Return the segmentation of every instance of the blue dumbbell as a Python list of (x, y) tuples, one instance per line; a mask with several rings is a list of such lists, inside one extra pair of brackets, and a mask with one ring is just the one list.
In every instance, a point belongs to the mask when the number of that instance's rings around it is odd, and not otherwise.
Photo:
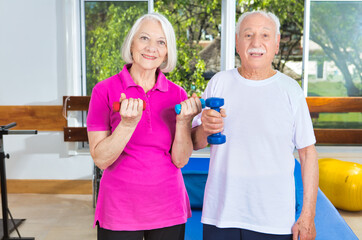
[[(206, 106), (219, 112), (220, 112), (220, 107), (224, 105), (224, 99), (222, 98), (218, 98), (212, 97), (207, 99), (206, 98), (206, 102), (204, 99), (200, 99), (202, 106), (202, 108), (206, 108), (204, 107)], [(213, 134), (207, 137), (207, 140), (209, 144), (222, 144), (226, 142), (226, 136), (220, 133), (215, 133), (217, 134)], [(175, 110), (176, 114), (180, 114), (181, 110), (181, 104), (177, 104), (175, 107)]]
[[(210, 108), (219, 112), (220, 112), (220, 107), (224, 105), (224, 99), (222, 98), (211, 97), (211, 98), (206, 99), (206, 106)], [(209, 144), (222, 144), (226, 142), (226, 136), (222, 134), (219, 132), (220, 133), (213, 134), (207, 137), (207, 140)]]
[[(181, 113), (181, 104), (176, 104), (175, 107), (175, 111), (177, 115)], [(204, 99), (200, 99), (201, 105), (202, 103), (202, 108), (205, 108), (205, 100)]]

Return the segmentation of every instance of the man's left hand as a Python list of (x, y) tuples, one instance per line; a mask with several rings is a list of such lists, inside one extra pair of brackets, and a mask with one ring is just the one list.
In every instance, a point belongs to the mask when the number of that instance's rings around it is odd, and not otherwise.
[(292, 230), (293, 236), (293, 240), (298, 240), (298, 236), (299, 238), (299, 240), (314, 240), (316, 236), (316, 230), (314, 220), (314, 218), (312, 217), (302, 216), (302, 214), (294, 225), (293, 224)]

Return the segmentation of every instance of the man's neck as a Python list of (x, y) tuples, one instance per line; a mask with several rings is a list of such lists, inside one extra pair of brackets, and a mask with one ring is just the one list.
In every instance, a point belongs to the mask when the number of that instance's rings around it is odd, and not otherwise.
[(253, 80), (264, 80), (273, 76), (276, 74), (276, 70), (274, 70), (271, 68), (261, 70), (257, 69), (258, 70), (252, 69), (246, 69), (241, 66), (238, 69), (239, 74), (246, 79)]

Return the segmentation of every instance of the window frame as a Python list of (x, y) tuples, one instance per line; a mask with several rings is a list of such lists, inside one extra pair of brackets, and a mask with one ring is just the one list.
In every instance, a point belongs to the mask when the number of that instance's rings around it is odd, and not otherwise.
[(82, 74), (81, 81), (81, 93), (79, 93), (83, 96), (87, 96), (87, 92), (86, 65), (86, 41), (85, 36), (86, 38), (85, 21), (85, 6), (86, 2), (147, 2), (148, 4), (148, 11), (149, 13), (153, 12), (154, 6), (154, 1), (152, 0), (80, 0), (80, 22), (81, 48), (81, 69)]

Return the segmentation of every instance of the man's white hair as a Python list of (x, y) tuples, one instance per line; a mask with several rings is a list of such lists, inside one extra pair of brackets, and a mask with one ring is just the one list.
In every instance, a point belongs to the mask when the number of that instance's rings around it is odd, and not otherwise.
[(133, 39), (136, 33), (144, 20), (153, 20), (158, 21), (161, 25), (166, 38), (167, 52), (167, 60), (161, 64), (160, 69), (163, 72), (170, 72), (175, 68), (177, 60), (176, 40), (174, 30), (171, 24), (166, 17), (161, 14), (153, 12), (155, 13), (146, 14), (139, 18), (134, 24), (131, 29), (128, 33), (123, 43), (122, 48), (122, 56), (123, 60), (127, 63), (132, 63), (133, 61), (131, 50)]
[(275, 15), (273, 13), (260, 10), (258, 10), (259, 11), (246, 12), (241, 15), (237, 21), (235, 30), (238, 37), (239, 37), (239, 35), (240, 27), (244, 19), (248, 16), (255, 14), (260, 14), (266, 17), (271, 19), (275, 24), (276, 29), (276, 39), (279, 34), (280, 36), (280, 23), (279, 18)]

